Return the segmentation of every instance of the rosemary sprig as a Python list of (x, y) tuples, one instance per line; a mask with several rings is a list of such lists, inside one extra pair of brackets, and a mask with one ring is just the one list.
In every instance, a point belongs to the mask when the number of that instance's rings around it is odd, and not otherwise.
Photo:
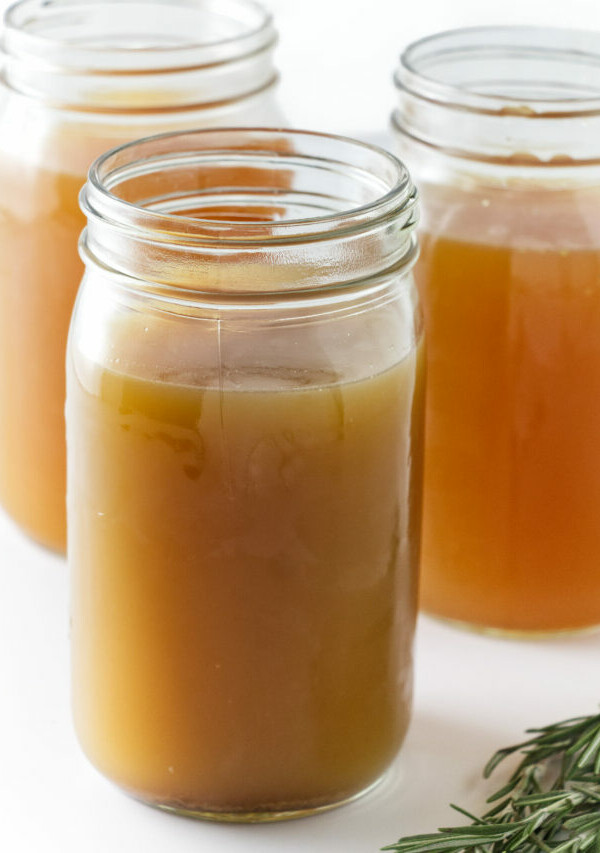
[(479, 818), (454, 805), (454, 809), (472, 820), (468, 826), (442, 828), (436, 833), (405, 837), (383, 849), (400, 853), (540, 853), (600, 853), (600, 714), (568, 720), (526, 732), (533, 736), (521, 743), (497, 751), (483, 770), (486, 778), (509, 756), (519, 752), (523, 757), (508, 782), (486, 800), (492, 807)]

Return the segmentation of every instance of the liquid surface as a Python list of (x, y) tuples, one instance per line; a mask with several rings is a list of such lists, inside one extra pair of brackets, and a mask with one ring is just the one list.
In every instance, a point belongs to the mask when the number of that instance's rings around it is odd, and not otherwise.
[(419, 542), (421, 371), (414, 351), (402, 363), (368, 379), (344, 384), (322, 372), (303, 374), (301, 387), (293, 370), (227, 375), (221, 392), (209, 376), (175, 381), (131, 376), (100, 368), (70, 369), (68, 405), (69, 453), (70, 558), (73, 574), (73, 679), (76, 726), (82, 745), (98, 768), (122, 787), (147, 801), (191, 811), (256, 814), (316, 808), (345, 800), (376, 781), (395, 756), (407, 727), (412, 683), (411, 642), (416, 602), (415, 574)]
[(452, 214), (446, 210), (445, 234), (426, 233), (418, 273), (424, 303), (428, 341), (428, 380), (422, 578), (422, 604), (431, 613), (476, 625), (514, 631), (559, 631), (600, 624), (600, 308), (600, 237), (591, 225), (600, 210), (600, 197), (565, 193), (516, 194), (475, 196)]

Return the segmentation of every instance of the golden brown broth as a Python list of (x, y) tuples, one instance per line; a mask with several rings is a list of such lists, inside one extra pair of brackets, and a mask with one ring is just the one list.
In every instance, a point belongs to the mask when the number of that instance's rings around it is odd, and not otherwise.
[(23, 166), (8, 160), (0, 163), (0, 181), (2, 188), (0, 209), (0, 502), (13, 518), (36, 539), (54, 549), (63, 550), (65, 546), (65, 440), (64, 436), (65, 346), (72, 307), (83, 269), (77, 253), (77, 240), (85, 221), (76, 200), (85, 176), (75, 176)]
[(446, 219), (446, 233), (424, 235), (418, 276), (424, 301), (428, 339), (428, 378), (421, 600), (427, 610), (453, 619), (507, 630), (552, 631), (600, 624), (600, 308), (600, 249), (591, 225), (600, 210), (598, 194), (530, 193), (476, 195)]
[(317, 807), (346, 799), (375, 781), (396, 755), (408, 722), (412, 676), (411, 647), (419, 534), (422, 370), (414, 352), (401, 363), (371, 378), (344, 384), (322, 373), (305, 374), (301, 388), (293, 371), (224, 374), (228, 389), (221, 391), (197, 378), (195, 385), (135, 377), (97, 367), (83, 385), (72, 368), (69, 392), (70, 490), (70, 558), (73, 568), (73, 676), (76, 725), (84, 750), (100, 770), (130, 792), (148, 801), (199, 811), (264, 812)]
[[(101, 127), (102, 135), (95, 138), (77, 124), (70, 131), (58, 132), (44, 143), (55, 159), (81, 167), (80, 175), (39, 167), (8, 156), (0, 156), (0, 504), (34, 539), (60, 552), (66, 547), (66, 523), (65, 500), (66, 462), (64, 426), (65, 374), (65, 349), (72, 309), (84, 268), (76, 247), (86, 220), (79, 208), (78, 196), (85, 179), (87, 165), (106, 148), (126, 138), (122, 128)], [(216, 185), (225, 173), (230, 184), (251, 185), (265, 178), (265, 172), (248, 168), (220, 169)], [(136, 199), (153, 190), (152, 175), (129, 184), (127, 189)], [(288, 186), (290, 179), (288, 171), (270, 174), (275, 186)], [(203, 187), (213, 184), (210, 172), (204, 171), (199, 182)], [(277, 141), (274, 151), (288, 150), (286, 142)], [(267, 219), (263, 211), (255, 210), (253, 220)], [(164, 176), (160, 185), (164, 192)], [(210, 209), (202, 215), (210, 217)]]

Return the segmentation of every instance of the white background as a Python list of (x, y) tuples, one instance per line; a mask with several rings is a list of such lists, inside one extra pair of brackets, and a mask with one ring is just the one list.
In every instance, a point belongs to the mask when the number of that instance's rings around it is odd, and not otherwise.
[[(403, 753), (387, 781), (375, 792), (354, 805), (314, 818), (271, 826), (218, 826), (172, 817), (133, 802), (100, 777), (81, 755), (73, 737), (69, 715), (67, 582), (65, 561), (47, 554), (25, 540), (0, 513), (0, 850), (7, 853), (166, 853), (369, 853), (407, 833), (430, 830), (455, 820), (447, 805), (450, 800), (480, 811), (488, 785), (479, 780), (480, 769), (495, 748), (517, 741), (524, 727), (595, 711), (600, 697), (600, 635), (529, 643), (494, 639), (458, 632), (422, 618), (417, 641), (417, 681), (414, 720)], [(600, 0), (471, 2), (460, 0), (270, 0), (281, 34), (278, 64), (282, 73), (281, 96), (288, 119), (297, 126), (385, 140), (394, 96), (390, 78), (400, 49), (410, 40), (443, 28), (484, 23), (542, 23), (600, 29)]]
[(391, 77), (401, 50), (411, 41), (444, 29), (485, 24), (520, 24), (547, 25), (600, 30), (600, 0), (268, 0), (269, 8), (274, 12), (281, 37), (278, 62), (282, 75), (281, 94), (286, 112), (296, 125), (304, 128), (357, 135), (378, 134), (386, 130), (388, 118), (395, 101)]

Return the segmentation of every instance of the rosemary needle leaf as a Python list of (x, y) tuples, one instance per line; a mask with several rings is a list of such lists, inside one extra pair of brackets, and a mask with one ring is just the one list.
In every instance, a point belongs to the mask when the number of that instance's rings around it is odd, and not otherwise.
[(490, 796), (488, 797), (487, 802), (489, 803), (494, 802), (503, 798), (509, 795), (515, 788), (519, 783), (519, 777), (515, 777), (510, 780), (507, 784)]
[(518, 753), (522, 757), (508, 782), (487, 799), (495, 805), (480, 818), (457, 806), (452, 807), (471, 821), (468, 826), (442, 828), (437, 833), (408, 836), (382, 849), (399, 853), (541, 853), (600, 853), (600, 714), (584, 717), (579, 717), (527, 731), (532, 737), (516, 745), (498, 750), (485, 765), (484, 774), (486, 778), (508, 757)]
[(597, 761), (600, 754), (600, 725), (594, 729), (595, 734), (590, 743), (580, 756), (577, 762), (577, 767), (582, 768)]
[(475, 816), (463, 808), (455, 804), (451, 804), (451, 808), (470, 819), (474, 823), (480, 824), (484, 824), (485, 822), (484, 818), (479, 818)]
[(397, 844), (382, 849), (395, 851), (399, 853), (408, 853), (418, 849), (422, 853), (446, 853), (446, 851), (474, 850), (487, 849), (487, 846), (503, 839), (505, 834), (502, 828), (494, 830), (494, 827), (485, 827), (486, 833), (475, 833), (467, 827), (460, 831), (454, 831), (454, 827), (450, 829), (442, 829), (437, 833), (426, 835), (417, 835), (400, 840)]

